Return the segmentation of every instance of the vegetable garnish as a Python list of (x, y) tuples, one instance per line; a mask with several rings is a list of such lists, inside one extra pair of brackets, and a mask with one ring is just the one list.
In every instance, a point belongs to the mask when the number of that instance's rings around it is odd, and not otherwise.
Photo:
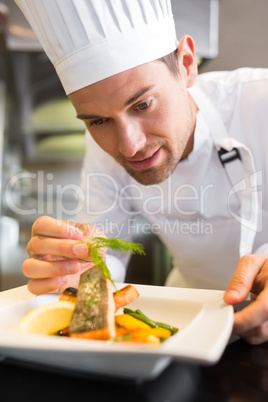
[[(129, 243), (119, 239), (115, 238), (110, 239), (99, 237), (93, 237), (90, 242), (86, 243), (93, 262), (95, 266), (99, 266), (102, 270), (105, 277), (110, 280), (115, 288), (116, 289), (115, 283), (112, 279), (108, 268), (105, 262), (100, 254), (98, 250), (101, 248), (109, 248), (116, 251), (126, 254), (134, 254), (145, 255), (144, 246), (139, 243)], [(78, 243), (84, 243), (83, 241)]]
[(127, 335), (120, 337), (116, 337), (118, 338), (111, 339), (107, 341), (109, 343), (113, 343), (126, 341), (132, 339), (132, 338), (131, 334), (127, 334)]
[(145, 315), (139, 310), (135, 310), (135, 311), (128, 308), (124, 308), (123, 312), (145, 323), (151, 327), (152, 328), (161, 328), (168, 329), (171, 333), (173, 336), (177, 331), (178, 333), (178, 329), (174, 327), (164, 323), (154, 321), (149, 318)]

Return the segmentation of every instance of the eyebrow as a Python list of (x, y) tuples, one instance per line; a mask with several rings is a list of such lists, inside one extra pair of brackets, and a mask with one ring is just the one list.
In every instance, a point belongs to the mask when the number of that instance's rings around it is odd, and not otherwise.
[(76, 118), (83, 120), (92, 119), (98, 119), (103, 118), (103, 116), (97, 115), (80, 114), (79, 113), (78, 115), (77, 113)]
[(130, 105), (136, 101), (137, 99), (150, 90), (154, 87), (154, 85), (150, 85), (150, 86), (142, 88), (130, 98), (124, 103), (124, 105), (125, 107)]
[[(143, 95), (154, 87), (154, 85), (150, 85), (150, 86), (142, 88), (132, 96), (124, 103), (124, 107), (126, 107), (130, 105), (136, 101)], [(103, 118), (103, 116), (97, 115), (79, 114), (77, 114), (77, 118), (82, 120), (91, 119), (96, 119)]]

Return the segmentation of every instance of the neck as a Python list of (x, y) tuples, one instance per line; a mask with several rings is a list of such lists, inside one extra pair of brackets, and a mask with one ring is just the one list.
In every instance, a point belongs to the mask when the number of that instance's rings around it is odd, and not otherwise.
[(185, 148), (184, 152), (182, 156), (182, 159), (184, 159), (192, 152), (194, 145), (194, 135), (196, 124), (196, 117), (198, 110), (198, 108), (196, 104), (190, 94), (188, 94), (189, 98), (191, 111), (192, 115), (192, 121), (191, 134)]

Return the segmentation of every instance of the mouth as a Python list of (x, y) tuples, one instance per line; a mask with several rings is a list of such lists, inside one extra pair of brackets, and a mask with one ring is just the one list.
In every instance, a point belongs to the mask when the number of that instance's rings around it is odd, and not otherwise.
[(141, 170), (150, 168), (154, 166), (158, 161), (160, 157), (161, 152), (161, 148), (158, 149), (158, 150), (148, 157), (141, 160), (129, 160), (128, 163), (131, 167), (137, 170)]

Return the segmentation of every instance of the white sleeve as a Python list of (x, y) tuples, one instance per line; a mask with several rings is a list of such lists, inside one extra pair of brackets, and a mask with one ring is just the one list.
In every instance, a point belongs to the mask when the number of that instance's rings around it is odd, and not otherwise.
[(123, 283), (125, 280), (126, 272), (126, 268), (121, 260), (120, 260), (114, 256), (107, 254), (106, 257), (106, 264), (110, 272), (111, 276), (111, 278), (116, 282), (118, 282)]
[(266, 243), (261, 246), (255, 251), (254, 250), (254, 254), (258, 255), (262, 255), (268, 257), (268, 243)]

